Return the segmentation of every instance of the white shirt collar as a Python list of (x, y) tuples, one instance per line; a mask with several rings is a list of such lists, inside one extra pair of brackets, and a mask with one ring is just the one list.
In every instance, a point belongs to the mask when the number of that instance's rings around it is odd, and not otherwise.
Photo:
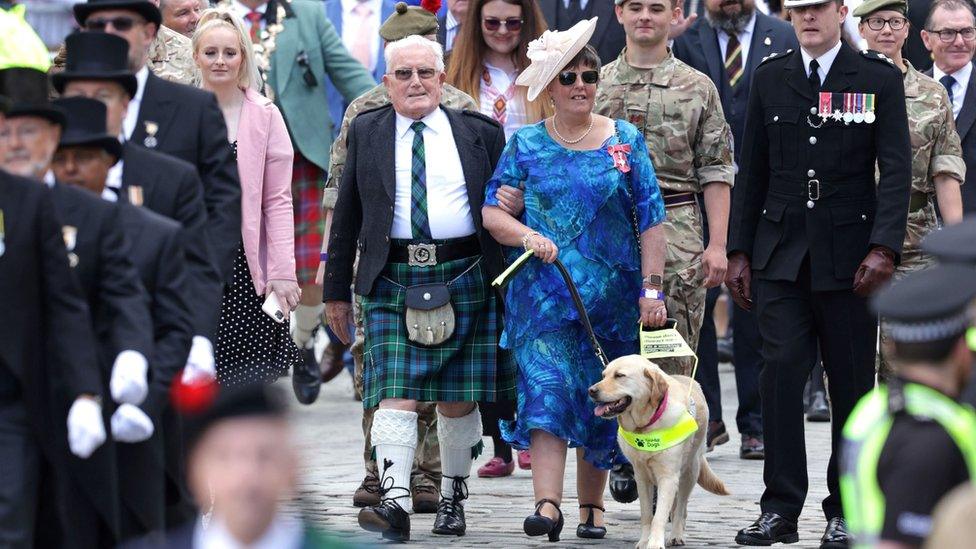
[[(239, 0), (234, 0), (232, 4), (235, 11), (247, 22), (244, 16), (252, 11), (252, 9), (244, 4)], [(259, 13), (264, 14), (267, 9), (267, 2), (264, 2), (253, 10)]]
[(141, 102), (142, 97), (143, 97), (148, 77), (149, 71), (148, 67), (144, 65), (140, 70), (135, 73), (135, 75), (137, 82), (137, 89), (135, 97), (132, 99), (137, 102)]
[(809, 72), (809, 64), (812, 59), (817, 59), (822, 76), (823, 74), (822, 82), (826, 79), (826, 75), (828, 75), (829, 71), (841, 48), (841, 41), (838, 41), (838, 43), (828, 51), (816, 58), (813, 57), (804, 50), (801, 46), (801, 54), (804, 65), (805, 72)]
[(199, 549), (299, 549), (304, 537), (304, 530), (301, 522), (295, 518), (279, 514), (273, 520), (264, 534), (253, 543), (246, 546), (235, 538), (226, 528), (220, 519), (215, 517), (205, 529), (199, 520), (193, 534), (193, 547)]
[[(429, 129), (436, 134), (444, 132), (451, 132), (450, 122), (443, 110), (438, 108), (419, 120), (427, 124), (425, 130)], [(397, 138), (403, 138), (407, 133), (412, 131), (410, 127), (415, 121), (396, 112), (396, 132)]]
[(452, 30), (461, 24), (453, 15), (448, 9), (445, 20), (447, 30)]
[(43, 182), (47, 187), (52, 188), (55, 186), (56, 180), (52, 170), (48, 170), (45, 174), (42, 179)]
[[(968, 85), (972, 71), (972, 63), (967, 63), (962, 68), (951, 74), (957, 85), (961, 86), (964, 90)], [(947, 74), (939, 69), (938, 65), (933, 65), (933, 79), (938, 81)]]
[(749, 21), (745, 27), (738, 36), (750, 36), (753, 32), (755, 24), (757, 18), (756, 11), (754, 10), (751, 17)]

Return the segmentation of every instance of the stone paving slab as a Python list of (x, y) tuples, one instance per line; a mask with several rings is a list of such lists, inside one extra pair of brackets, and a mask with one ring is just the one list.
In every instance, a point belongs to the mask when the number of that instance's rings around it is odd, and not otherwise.
[[(296, 404), (293, 419), (296, 440), (303, 458), (300, 485), (301, 506), (310, 519), (318, 525), (335, 533), (368, 543), (375, 543), (379, 538), (361, 533), (356, 522), (357, 509), (351, 505), (352, 495), (363, 478), (361, 418), (363, 408), (353, 399), (352, 378), (344, 373), (323, 388), (320, 398), (313, 406), (304, 407)], [(686, 541), (688, 547), (736, 547), (733, 539), (736, 532), (758, 516), (758, 500), (762, 490), (762, 462), (738, 459), (738, 434), (735, 430), (736, 397), (732, 369), (724, 364), (720, 370), (723, 389), (723, 414), (732, 440), (707, 455), (712, 468), (732, 492), (732, 496), (714, 496), (697, 486), (691, 496)], [(531, 472), (516, 469), (515, 475), (500, 479), (472, 479), (469, 485), (471, 496), (466, 505), (468, 534), (458, 539), (430, 534), (433, 515), (412, 515), (411, 547), (541, 547), (549, 543), (526, 537), (521, 528), (523, 519), (533, 511)], [(639, 537), (639, 503), (619, 504), (606, 495), (608, 537), (602, 541), (576, 539), (575, 457), (572, 451), (567, 465), (564, 504), (567, 520), (559, 547), (631, 548)], [(806, 437), (811, 489), (800, 522), (800, 542), (789, 547), (817, 548), (825, 524), (819, 504), (826, 494), (825, 474), (830, 438), (829, 425), (806, 423)], [(475, 468), (489, 459), (491, 454), (489, 450), (479, 460)], [(283, 380), (281, 384), (290, 391), (290, 380)], [(487, 449), (491, 448), (491, 440), (486, 438)]]

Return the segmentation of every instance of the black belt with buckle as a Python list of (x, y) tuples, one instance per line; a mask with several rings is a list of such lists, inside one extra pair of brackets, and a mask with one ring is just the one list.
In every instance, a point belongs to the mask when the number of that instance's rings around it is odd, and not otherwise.
[(862, 199), (873, 198), (875, 194), (875, 180), (862, 177), (853, 177), (841, 179), (833, 178), (829, 182), (818, 178), (798, 179), (771, 178), (769, 184), (769, 192), (783, 197), (805, 199), (809, 207), (819, 200), (828, 198), (843, 199)]
[(475, 235), (465, 237), (449, 239), (425, 241), (406, 239), (392, 239), (388, 257), (388, 261), (394, 263), (406, 263), (412, 266), (431, 266), (450, 261), (476, 256), (482, 253), (480, 243)]
[(663, 198), (664, 204), (666, 208), (688, 205), (696, 203), (697, 201), (695, 193), (690, 192), (672, 193), (663, 192)]

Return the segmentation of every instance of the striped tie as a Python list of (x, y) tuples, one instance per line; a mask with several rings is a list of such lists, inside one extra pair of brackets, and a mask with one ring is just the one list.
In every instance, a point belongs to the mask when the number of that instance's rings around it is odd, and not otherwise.
[(412, 153), (411, 188), (411, 218), (412, 238), (417, 239), (432, 239), (429, 225), (427, 197), (426, 178), (425, 151), (423, 135), (423, 130), (427, 127), (422, 121), (416, 121), (410, 125), (414, 133)]
[(736, 35), (732, 34), (728, 34), (728, 41), (726, 51), (725, 62), (724, 64), (729, 81), (730, 87), (734, 88), (741, 79), (744, 71), (743, 66), (741, 45)]

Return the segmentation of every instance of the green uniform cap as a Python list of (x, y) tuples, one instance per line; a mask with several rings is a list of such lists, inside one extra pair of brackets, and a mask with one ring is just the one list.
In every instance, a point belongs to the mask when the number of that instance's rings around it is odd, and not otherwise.
[(404, 2), (398, 2), (395, 6), (395, 10), (382, 25), (379, 32), (381, 37), (388, 42), (400, 40), (411, 35), (427, 36), (437, 33), (438, 27), (437, 18), (435, 14), (419, 6), (409, 6)]
[(861, 18), (865, 17), (876, 11), (883, 10), (890, 10), (899, 12), (903, 15), (907, 13), (908, 0), (866, 0), (853, 11), (853, 16)]

